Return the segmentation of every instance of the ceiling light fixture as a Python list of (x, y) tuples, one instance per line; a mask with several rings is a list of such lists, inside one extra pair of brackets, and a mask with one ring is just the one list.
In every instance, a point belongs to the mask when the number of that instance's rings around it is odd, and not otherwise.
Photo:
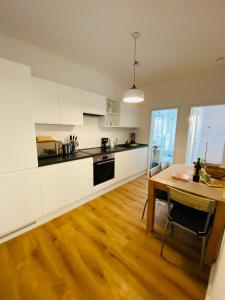
[(134, 32), (133, 31), (132, 36), (134, 39), (134, 60), (133, 65), (134, 69), (133, 78), (133, 84), (131, 88), (127, 90), (124, 94), (123, 101), (125, 102), (132, 103), (136, 103), (143, 102), (144, 100), (144, 92), (136, 87), (136, 67), (140, 66), (140, 64), (136, 59), (136, 39), (140, 37), (140, 33), (138, 32)]

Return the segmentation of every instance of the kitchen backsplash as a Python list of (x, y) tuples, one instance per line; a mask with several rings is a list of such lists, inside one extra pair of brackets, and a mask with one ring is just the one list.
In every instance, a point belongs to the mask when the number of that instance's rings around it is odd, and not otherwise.
[(126, 140), (130, 140), (130, 134), (133, 130), (129, 128), (108, 128), (99, 126), (98, 118), (96, 117), (84, 116), (84, 124), (75, 126), (58, 125), (54, 125), (36, 124), (36, 136), (52, 136), (58, 140), (64, 141), (65, 138), (71, 134), (78, 135), (79, 147), (77, 148), (83, 148), (96, 147), (100, 146), (101, 141), (100, 141), (102, 137), (117, 138), (119, 143), (125, 143)]

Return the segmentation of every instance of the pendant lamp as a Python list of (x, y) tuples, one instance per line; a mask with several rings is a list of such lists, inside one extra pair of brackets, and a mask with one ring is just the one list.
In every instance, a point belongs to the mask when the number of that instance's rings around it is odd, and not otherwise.
[(131, 103), (136, 103), (143, 102), (144, 100), (144, 92), (136, 87), (136, 67), (140, 66), (140, 64), (136, 59), (136, 39), (140, 37), (140, 33), (138, 32), (134, 32), (133, 31), (132, 36), (134, 40), (134, 57), (133, 66), (134, 70), (133, 77), (133, 84), (131, 88), (125, 91), (123, 99), (124, 102)]

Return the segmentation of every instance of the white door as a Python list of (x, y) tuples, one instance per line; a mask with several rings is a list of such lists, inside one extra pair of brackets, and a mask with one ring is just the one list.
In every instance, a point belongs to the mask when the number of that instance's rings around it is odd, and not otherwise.
[(60, 124), (69, 125), (82, 125), (83, 123), (83, 92), (82, 90), (63, 85), (59, 85), (59, 120)]
[(59, 109), (58, 92), (58, 88), (57, 83), (49, 81), (35, 77), (32, 77), (33, 88), (34, 98), (34, 107), (35, 123), (50, 124), (58, 124), (59, 120)]
[(84, 92), (84, 113), (100, 115), (106, 115), (106, 97), (93, 93), (85, 91)]
[(32, 170), (21, 172), (4, 175), (0, 175), (0, 236), (1, 236), (10, 232), (16, 230), (33, 222), (42, 216), (42, 209), (40, 195), (40, 182), (38, 174), (38, 169)]
[(5, 60), (0, 59), (0, 174), (27, 169), (37, 167), (37, 156), (35, 136), (35, 129), (33, 115), (33, 96), (30, 69), (26, 66)]

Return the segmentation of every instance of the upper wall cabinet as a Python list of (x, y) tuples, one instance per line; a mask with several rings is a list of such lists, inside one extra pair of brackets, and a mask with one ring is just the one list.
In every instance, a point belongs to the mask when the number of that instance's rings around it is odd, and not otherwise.
[(8, 173), (37, 167), (36, 141), (35, 138), (35, 129), (33, 115), (33, 98), (31, 77), (30, 70), (27, 66), (1, 59), (0, 60), (0, 137), (0, 174)]
[(126, 127), (135, 128), (140, 126), (140, 109), (137, 105), (121, 102), (120, 111), (120, 127)]
[(75, 125), (79, 125), (83, 124), (83, 91), (72, 87), (58, 84), (57, 83), (34, 77), (32, 78), (33, 84), (34, 102), (35, 106), (34, 111), (35, 119), (35, 123), (40, 124), (52, 124)]
[(84, 92), (84, 113), (88, 114), (97, 115), (106, 115), (106, 97), (93, 93), (85, 91)]
[(83, 91), (79, 89), (63, 85), (59, 85), (59, 123), (61, 124), (68, 125), (72, 124), (81, 125), (83, 124)]
[(140, 107), (136, 105), (122, 102), (109, 99), (107, 99), (107, 110), (106, 115), (105, 117), (101, 119), (101, 124), (106, 127), (112, 127), (131, 128), (136, 128), (140, 127)]
[(59, 113), (58, 92), (58, 88), (57, 83), (56, 83), (38, 78), (34, 77), (32, 79), (34, 95), (34, 111), (35, 121), (36, 123), (51, 124), (57, 124), (59, 121)]

